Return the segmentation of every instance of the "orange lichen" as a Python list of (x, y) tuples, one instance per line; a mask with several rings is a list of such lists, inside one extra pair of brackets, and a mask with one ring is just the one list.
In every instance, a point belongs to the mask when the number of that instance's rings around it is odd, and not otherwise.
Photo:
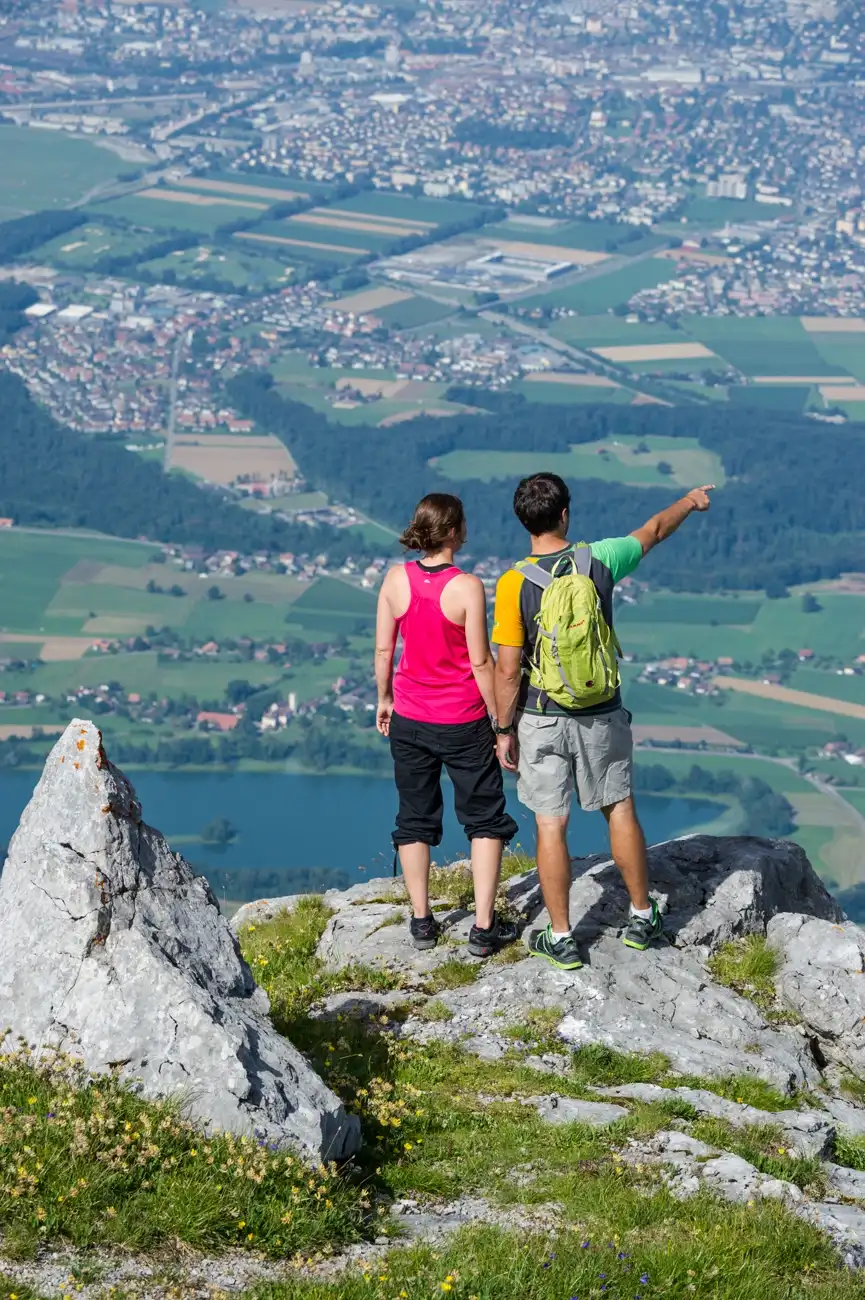
[(85, 747), (85, 740), (81, 739), (76, 743), (76, 747), (79, 751), (83, 751)]
[(77, 771), (80, 767), (80, 763), (76, 762), (74, 762), (73, 766)]

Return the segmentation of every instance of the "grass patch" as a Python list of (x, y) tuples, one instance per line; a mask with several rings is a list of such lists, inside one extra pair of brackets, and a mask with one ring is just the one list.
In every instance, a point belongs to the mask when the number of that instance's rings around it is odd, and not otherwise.
[(631, 1083), (662, 1083), (669, 1074), (669, 1061), (660, 1051), (648, 1055), (626, 1054), (600, 1044), (590, 1044), (574, 1051), (571, 1077), (585, 1087), (591, 1088)]
[(426, 1004), (418, 1010), (417, 1015), (419, 1019), (428, 1022), (445, 1022), (453, 1019), (453, 1013), (440, 999), (434, 999)]
[(858, 1170), (865, 1171), (865, 1137), (846, 1136), (840, 1133), (836, 1141), (835, 1156), (837, 1163)]
[(469, 963), (456, 958), (449, 959), (438, 966), (429, 974), (425, 978), (424, 984), (426, 992), (433, 993), (456, 989), (474, 983), (483, 969), (481, 962)]
[(114, 1244), (144, 1251), (174, 1241), (200, 1250), (245, 1246), (276, 1255), (290, 1254), (300, 1248), (359, 1239), (362, 1234), (369, 1199), (351, 1179), (340, 1177), (334, 1167), (311, 1169), (294, 1154), (274, 1152), (254, 1139), (223, 1135), (208, 1139), (182, 1118), (177, 1106), (147, 1104), (111, 1078), (91, 1078), (70, 1058), (62, 1056), (38, 1062), (26, 1048), (0, 1057), (0, 1213), (6, 1254), (21, 1257), (34, 1254), (45, 1241), (63, 1239), (80, 1248)]
[(706, 1118), (697, 1121), (692, 1128), (693, 1136), (711, 1145), (740, 1156), (768, 1176), (791, 1182), (818, 1198), (825, 1193), (825, 1180), (820, 1159), (799, 1157), (791, 1154), (788, 1140), (780, 1129), (770, 1125), (761, 1125), (738, 1129), (719, 1119)]
[(709, 969), (716, 981), (747, 998), (755, 1004), (770, 1024), (795, 1024), (798, 1018), (794, 1013), (779, 1006), (774, 980), (780, 961), (779, 955), (769, 946), (765, 936), (752, 935), (725, 943), (708, 961)]
[(865, 1104), (865, 1080), (859, 1078), (850, 1073), (845, 1073), (842, 1077), (840, 1083), (841, 1089), (843, 1093), (854, 1101)]
[(556, 1032), (563, 1017), (562, 1011), (554, 1008), (531, 1009), (523, 1022), (511, 1026), (504, 1031), (504, 1036), (533, 1049), (544, 1052), (560, 1052), (568, 1049)]
[(723, 1207), (706, 1195), (681, 1204), (664, 1194), (648, 1199), (622, 1187), (613, 1174), (600, 1181), (577, 1171), (573, 1183), (584, 1187), (586, 1196), (573, 1198), (578, 1214), (553, 1239), (529, 1232), (505, 1232), (491, 1228), (467, 1229), (439, 1245), (392, 1252), (386, 1260), (329, 1282), (295, 1280), (262, 1288), (262, 1300), (426, 1300), (433, 1296), (485, 1300), (565, 1300), (569, 1297), (615, 1297), (641, 1300), (660, 1295), (676, 1300), (698, 1296), (713, 1300), (853, 1300), (861, 1295), (861, 1283), (854, 1274), (839, 1269), (832, 1246), (811, 1226), (793, 1218), (778, 1205), (764, 1202), (752, 1207)]

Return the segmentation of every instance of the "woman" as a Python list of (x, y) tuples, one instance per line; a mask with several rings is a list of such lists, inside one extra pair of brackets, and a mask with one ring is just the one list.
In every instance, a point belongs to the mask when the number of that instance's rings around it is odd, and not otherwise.
[[(471, 859), (475, 890), (475, 921), (469, 936), (469, 952), (485, 958), (517, 937), (517, 927), (497, 918), (494, 911), (503, 847), (518, 830), (506, 809), (501, 770), (497, 763), (491, 719), (494, 709), (494, 664), (488, 639), (485, 592), (479, 578), (461, 572), (452, 561), (467, 537), (462, 501), (449, 494), (434, 493), (422, 498), (400, 543), (409, 550), (422, 552), (423, 558), (392, 567), (383, 582), (378, 601), (375, 664), (378, 693), (377, 728), (390, 739), (400, 806), (393, 836), (412, 905), (411, 938), (417, 949), (434, 948), (441, 931), (429, 905), (430, 847), (441, 843), (443, 803), (440, 781), (444, 765), (453, 784), (456, 813), (471, 842)], [(393, 661), (398, 634), (403, 640), (402, 657), (394, 674)]]

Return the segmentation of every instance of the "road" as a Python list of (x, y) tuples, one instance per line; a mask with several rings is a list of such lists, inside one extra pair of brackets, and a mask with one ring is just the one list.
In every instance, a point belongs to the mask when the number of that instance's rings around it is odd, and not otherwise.
[(170, 471), (175, 437), (177, 389), (179, 369), (184, 347), (190, 340), (191, 331), (179, 334), (174, 345), (169, 393), (169, 416), (165, 442), (163, 467), (165, 472)]

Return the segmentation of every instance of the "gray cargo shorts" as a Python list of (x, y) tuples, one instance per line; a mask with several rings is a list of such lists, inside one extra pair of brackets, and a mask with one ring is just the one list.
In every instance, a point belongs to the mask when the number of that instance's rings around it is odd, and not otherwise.
[(523, 713), (518, 722), (519, 758), (516, 790), (520, 802), (536, 815), (565, 816), (570, 812), (572, 796), (576, 790), (582, 810), (593, 811), (621, 802), (632, 794), (633, 744), (630, 713), (622, 707), (611, 713), (580, 717)]

